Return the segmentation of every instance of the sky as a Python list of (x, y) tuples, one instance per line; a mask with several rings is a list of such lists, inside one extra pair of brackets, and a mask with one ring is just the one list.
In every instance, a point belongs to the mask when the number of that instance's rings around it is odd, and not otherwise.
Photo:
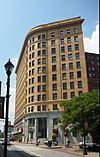
[[(80, 16), (85, 20), (83, 24), (84, 45), (85, 51), (93, 53), (99, 53), (99, 24), (98, 15), (99, 9), (98, 0), (0, 0), (0, 81), (2, 81), (2, 96), (6, 96), (6, 84), (7, 76), (4, 67), (4, 65), (9, 59), (10, 58), (15, 67), (11, 75), (10, 92), (9, 115), (9, 119), (13, 125), (14, 120), (15, 108), (15, 97), (16, 77), (15, 70), (18, 58), (20, 54), (21, 50), (25, 37), (31, 28), (39, 25), (48, 23)], [(0, 120), (0, 130), (4, 124), (4, 120)]]

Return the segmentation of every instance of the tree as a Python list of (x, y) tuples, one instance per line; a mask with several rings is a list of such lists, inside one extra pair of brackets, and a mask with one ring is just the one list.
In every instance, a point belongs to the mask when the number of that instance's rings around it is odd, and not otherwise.
[(84, 112), (84, 117), (86, 133), (90, 133), (92, 136), (94, 141), (94, 138), (96, 141), (94, 142), (98, 142), (99, 140), (99, 90), (94, 90), (89, 93), (83, 93), (81, 96), (77, 97), (72, 98), (74, 99), (63, 101), (61, 104), (63, 110), (60, 121), (62, 123), (62, 127), (63, 131), (70, 123), (72, 126), (71, 131), (75, 133), (76, 131), (81, 133), (82, 135), (83, 133), (83, 126), (82, 128), (83, 122), (83, 114)]

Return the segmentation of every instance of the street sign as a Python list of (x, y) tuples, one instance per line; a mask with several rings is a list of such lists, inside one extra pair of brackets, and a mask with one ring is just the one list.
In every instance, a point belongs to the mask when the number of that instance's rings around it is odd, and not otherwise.
[(4, 105), (5, 97), (1, 97), (0, 95), (0, 118), (4, 118)]

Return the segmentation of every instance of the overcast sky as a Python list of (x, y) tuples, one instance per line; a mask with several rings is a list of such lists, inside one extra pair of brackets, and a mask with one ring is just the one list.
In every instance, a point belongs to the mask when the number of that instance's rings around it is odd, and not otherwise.
[[(12, 62), (15, 66), (17, 61), (26, 35), (31, 28), (36, 26), (39, 25), (60, 20), (62, 20), (78, 16), (80, 16), (85, 20), (83, 24), (84, 39), (84, 43), (85, 51), (95, 53), (99, 53), (99, 37), (98, 6), (98, 0), (0, 0), (0, 79), (2, 82), (2, 95), (5, 96), (6, 94), (6, 75), (4, 67), (4, 65), (8, 60), (10, 58)], [(14, 118), (15, 106), (15, 82), (16, 84), (15, 77), (15, 67), (11, 76), (11, 85), (10, 90), (11, 98), (10, 96), (9, 121), (10, 119), (13, 125)], [(4, 122), (0, 121), (0, 126), (2, 126)]]

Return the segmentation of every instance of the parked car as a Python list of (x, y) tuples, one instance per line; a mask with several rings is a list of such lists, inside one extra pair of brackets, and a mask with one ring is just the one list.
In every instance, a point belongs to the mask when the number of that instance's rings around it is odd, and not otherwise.
[(52, 145), (57, 146), (58, 145), (58, 141), (56, 140), (48, 139), (50, 140), (45, 140), (44, 143), (45, 144), (48, 146)]
[[(98, 143), (93, 143), (87, 142), (85, 144), (86, 144), (86, 148), (88, 151), (92, 151), (99, 152), (100, 150), (100, 145), (96, 144)], [(80, 142), (79, 144), (79, 148), (82, 149), (83, 149), (84, 146), (84, 142)]]

